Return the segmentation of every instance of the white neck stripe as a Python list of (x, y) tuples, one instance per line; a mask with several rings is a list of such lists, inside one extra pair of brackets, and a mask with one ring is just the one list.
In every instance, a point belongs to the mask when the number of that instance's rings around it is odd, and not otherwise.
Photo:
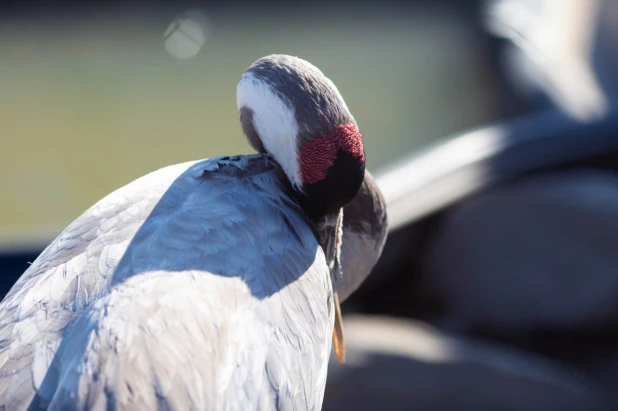
[(300, 172), (299, 157), (296, 141), (299, 129), (295, 116), (294, 109), (277, 94), (271, 88), (268, 84), (257, 78), (251, 73), (244, 73), (237, 87), (237, 103), (238, 109), (245, 107), (253, 111), (253, 124), (257, 133), (261, 139), (265, 149), (280, 164), (293, 186), (298, 190), (302, 190), (302, 180)]

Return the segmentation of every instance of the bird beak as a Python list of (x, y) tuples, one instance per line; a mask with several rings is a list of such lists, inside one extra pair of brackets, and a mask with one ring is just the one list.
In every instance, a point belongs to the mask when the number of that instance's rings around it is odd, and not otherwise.
[(344, 338), (343, 325), (340, 306), (339, 299), (337, 292), (334, 293), (335, 319), (333, 333), (333, 344), (338, 362), (341, 364), (345, 363), (345, 351)]
[(339, 299), (336, 289), (336, 280), (341, 277), (342, 273), (341, 268), (341, 248), (343, 236), (343, 209), (341, 209), (338, 214), (327, 216), (319, 221), (314, 221), (313, 225), (316, 232), (316, 236), (324, 251), (329, 268), (333, 293), (333, 298), (335, 318), (332, 338), (336, 356), (338, 360), (342, 365), (345, 361), (345, 354), (343, 325), (340, 306)]
[(331, 280), (334, 294), (335, 318), (333, 332), (333, 343), (336, 355), (339, 363), (342, 364), (345, 362), (345, 351), (343, 325), (340, 305), (338, 295), (336, 289), (336, 280), (341, 277), (342, 273), (341, 262), (341, 251), (343, 236), (343, 207), (339, 213), (337, 218), (335, 234), (335, 261), (333, 273), (335, 275), (331, 275)]

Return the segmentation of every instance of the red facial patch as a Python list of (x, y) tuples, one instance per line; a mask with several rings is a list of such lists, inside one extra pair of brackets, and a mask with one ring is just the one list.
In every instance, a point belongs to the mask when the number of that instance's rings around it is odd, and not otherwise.
[(337, 156), (337, 149), (347, 152), (364, 163), (365, 157), (363, 146), (362, 137), (356, 125), (352, 123), (338, 126), (333, 133), (321, 136), (303, 146), (300, 151), (300, 158), (301, 176), (304, 183), (312, 184), (322, 180), (326, 177), (328, 170), (333, 164)]

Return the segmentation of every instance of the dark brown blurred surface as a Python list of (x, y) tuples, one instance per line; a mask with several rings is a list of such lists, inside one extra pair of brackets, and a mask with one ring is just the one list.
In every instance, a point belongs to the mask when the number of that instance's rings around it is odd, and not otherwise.
[(424, 324), (413, 321), (371, 316), (349, 316), (345, 322), (349, 362), (342, 366), (333, 361), (330, 368), (323, 410), (415, 410), (430, 411), (464, 410), (545, 411), (549, 410), (574, 411), (610, 410), (609, 401), (590, 379), (574, 368), (500, 345), (467, 338), (448, 336)]

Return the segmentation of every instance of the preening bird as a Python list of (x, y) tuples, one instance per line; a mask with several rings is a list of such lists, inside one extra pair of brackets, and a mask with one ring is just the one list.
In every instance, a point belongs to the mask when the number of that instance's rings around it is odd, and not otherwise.
[(332, 341), (340, 358), (343, 353), (341, 328), (335, 319), (339, 309), (337, 295), (345, 298), (362, 282), (378, 259), (385, 241), (387, 225), (384, 200), (365, 167), (365, 154), (358, 126), (334, 84), (318, 69), (302, 59), (273, 54), (258, 60), (244, 72), (236, 90), (243, 132), (259, 154), (216, 158), (169, 166), (138, 179), (103, 198), (68, 226), (43, 252), (16, 283), (0, 305), (0, 404), (5, 410), (46, 409), (101, 409), (316, 410), (321, 408)]

